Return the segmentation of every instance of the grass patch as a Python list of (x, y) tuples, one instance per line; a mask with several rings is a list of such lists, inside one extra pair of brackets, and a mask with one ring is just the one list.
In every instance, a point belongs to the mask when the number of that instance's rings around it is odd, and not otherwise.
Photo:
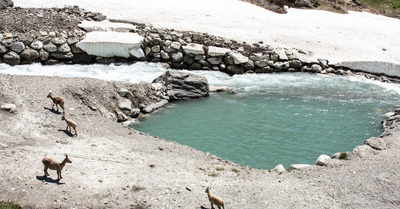
[(22, 207), (18, 204), (10, 202), (8, 202), (0, 201), (0, 209), (22, 209)]
[(381, 9), (386, 8), (399, 9), (400, 7), (400, 1), (398, 0), (359, 0), (365, 4), (369, 5), (375, 8), (379, 8)]
[(347, 159), (348, 157), (347, 153), (345, 152), (343, 152), (339, 155), (339, 159), (344, 160), (342, 159)]
[(207, 174), (212, 177), (217, 177), (218, 175), (218, 174), (214, 172), (212, 173)]
[(237, 173), (239, 173), (239, 170), (235, 168), (232, 168), (231, 171)]
[(226, 170), (222, 167), (219, 167), (215, 169), (218, 171), (222, 171)]

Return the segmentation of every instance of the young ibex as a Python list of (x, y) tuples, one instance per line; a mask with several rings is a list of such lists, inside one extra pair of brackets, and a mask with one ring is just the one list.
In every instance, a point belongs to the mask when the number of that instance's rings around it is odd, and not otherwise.
[(211, 193), (210, 188), (211, 187), (207, 187), (206, 191), (205, 192), (207, 193), (209, 200), (211, 204), (211, 209), (212, 209), (215, 204), (218, 208), (219, 209), (221, 209), (221, 207), (224, 209), (225, 209), (224, 204), (224, 200), (221, 198)]
[(67, 163), (71, 163), (73, 162), (69, 159), (67, 154), (65, 154), (65, 159), (60, 163), (49, 158), (44, 158), (42, 161), (42, 162), (44, 166), (44, 174), (46, 177), (50, 175), (48, 174), (47, 170), (49, 169), (53, 170), (57, 170), (58, 178), (58, 180), (62, 179), (61, 171)]
[(65, 114), (64, 114), (61, 119), (61, 120), (65, 120), (67, 124), (67, 129), (66, 127), (67, 131), (69, 131), (72, 135), (72, 128), (73, 128), (75, 132), (75, 136), (77, 136), (77, 132), (76, 129), (77, 123), (65, 117)]
[(52, 99), (53, 103), (52, 107), (54, 110), (54, 105), (56, 105), (57, 111), (58, 113), (59, 109), (58, 111), (58, 105), (62, 108), (64, 113), (65, 113), (64, 104), (64, 100), (62, 98), (58, 97), (54, 97), (52, 93), (53, 92), (49, 92), (48, 96), (47, 97)]

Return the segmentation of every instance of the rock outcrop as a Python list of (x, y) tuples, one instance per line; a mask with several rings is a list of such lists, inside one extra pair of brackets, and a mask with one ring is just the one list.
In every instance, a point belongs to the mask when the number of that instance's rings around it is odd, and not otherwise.
[(184, 100), (188, 99), (205, 97), (209, 95), (209, 85), (207, 79), (204, 77), (189, 73), (180, 71), (170, 70), (154, 80), (153, 83), (160, 83), (166, 87), (166, 93), (170, 100)]

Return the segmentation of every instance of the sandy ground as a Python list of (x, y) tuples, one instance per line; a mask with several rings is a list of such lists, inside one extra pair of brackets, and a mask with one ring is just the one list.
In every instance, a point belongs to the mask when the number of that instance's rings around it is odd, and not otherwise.
[(266, 44), (276, 47), (301, 49), (309, 54), (302, 59), (314, 61), (318, 58), (328, 59), (332, 63), (351, 61), (379, 61), (400, 64), (400, 41), (398, 37), (400, 33), (400, 20), (368, 13), (354, 12), (347, 14), (340, 14), (323, 11), (311, 10), (289, 9), (287, 14), (277, 14), (251, 4), (237, 0), (149, 0), (145, 1), (137, 0), (123, 0), (119, 1), (105, 0), (90, 1), (86, 0), (61, 0), (57, 1), (45, 0), (14, 0), (15, 6), (28, 7), (49, 7), (71, 5), (78, 5), (86, 10), (103, 13), (110, 19), (119, 19), (151, 24), (159, 28), (171, 28), (179, 30), (187, 30), (208, 33), (250, 43), (262, 41)]
[[(0, 104), (13, 103), (17, 105), (17, 112), (0, 111), (0, 181), (0, 200), (14, 201), (28, 208), (211, 208), (204, 192), (207, 186), (211, 186), (214, 193), (225, 199), (227, 208), (398, 208), (400, 197), (398, 190), (400, 183), (399, 128), (392, 129), (384, 139), (388, 144), (387, 149), (361, 158), (356, 157), (351, 160), (332, 160), (327, 167), (317, 166), (282, 174), (244, 167), (195, 150), (189, 147), (150, 136), (125, 127), (106, 117), (104, 104), (108, 104), (104, 98), (116, 96), (116, 85), (123, 87), (123, 83), (109, 82), (84, 78), (69, 78), (34, 76), (15, 76), (0, 74)], [(45, 97), (49, 90), (65, 99), (67, 116), (78, 123), (78, 137), (73, 137), (65, 131), (66, 125), (61, 119), (61, 114), (51, 109), (51, 100)], [(62, 181), (56, 182), (56, 171), (50, 170), (50, 178), (44, 179), (41, 158), (48, 157), (61, 161), (64, 153), (68, 154), (73, 163), (65, 165)], [(88, 99), (94, 103), (98, 111), (93, 111), (81, 102)]]

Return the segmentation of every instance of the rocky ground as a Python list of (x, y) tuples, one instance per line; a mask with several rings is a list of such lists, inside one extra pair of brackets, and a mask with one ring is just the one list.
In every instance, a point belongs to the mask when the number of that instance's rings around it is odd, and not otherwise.
[[(115, 97), (117, 86), (130, 85), (119, 82), (107, 82), (93, 79), (34, 76), (15, 76), (0, 74), (0, 104), (11, 103), (16, 105), (16, 111), (0, 110), (0, 200), (11, 201), (21, 204), (25, 208), (211, 208), (204, 192), (207, 186), (211, 186), (213, 192), (225, 200), (227, 208), (398, 208), (400, 201), (400, 195), (397, 191), (400, 186), (399, 127), (395, 124), (387, 131), (382, 139), (382, 150), (376, 150), (369, 147), (362, 147), (346, 160), (329, 160), (327, 166), (315, 166), (280, 174), (273, 171), (253, 169), (241, 166), (179, 144), (150, 136), (122, 126), (111, 117), (107, 117), (108, 99)], [(49, 30), (72, 30), (80, 20), (73, 17), (74, 8), (64, 9), (57, 24), (52, 21), (59, 13), (49, 10), (10, 8), (12, 9), (0, 10), (1, 32), (16, 32), (23, 33), (42, 28)], [(46, 97), (50, 90), (65, 99), (67, 116), (78, 123), (78, 136), (75, 137), (65, 130), (66, 124), (61, 119), (61, 114), (51, 108), (52, 101)], [(60, 161), (64, 158), (64, 153), (68, 154), (72, 162), (63, 168), (63, 180), (56, 181), (56, 171), (50, 170), (50, 178), (43, 178), (42, 158), (47, 157)], [(31, 14), (55, 15), (50, 21), (36, 18)]]

